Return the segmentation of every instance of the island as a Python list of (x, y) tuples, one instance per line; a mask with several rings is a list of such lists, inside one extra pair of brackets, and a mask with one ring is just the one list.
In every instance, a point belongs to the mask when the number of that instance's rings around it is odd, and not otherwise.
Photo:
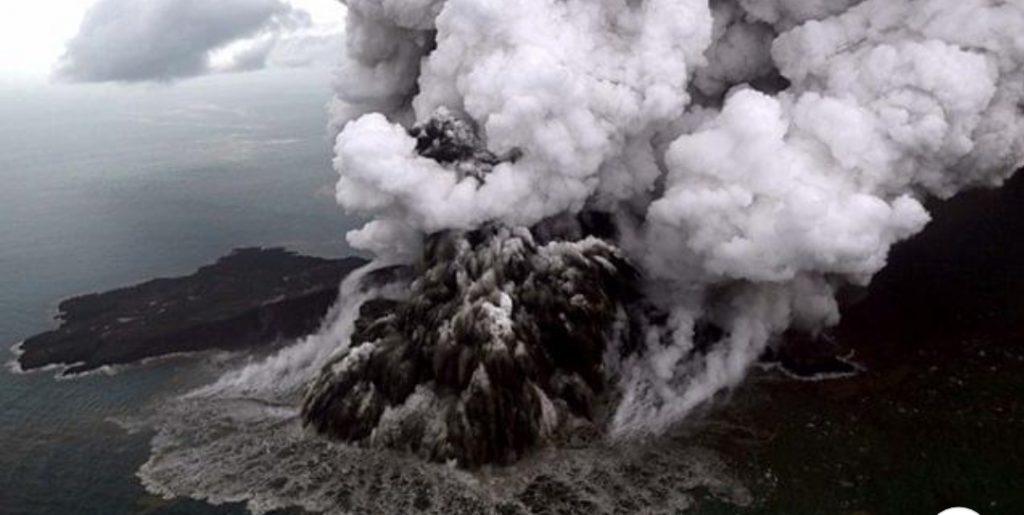
[(340, 283), (347, 274), (368, 262), (360, 257), (329, 259), (301, 255), (281, 248), (241, 248), (188, 276), (154, 279), (135, 285), (106, 292), (89, 294), (64, 300), (59, 305), (59, 327), (27, 339), (19, 346), (18, 366), (25, 371), (51, 366), (63, 366), (62, 375), (78, 374), (109, 365), (125, 364), (175, 353), (250, 348), (304, 335), (314, 331), (337, 297)]

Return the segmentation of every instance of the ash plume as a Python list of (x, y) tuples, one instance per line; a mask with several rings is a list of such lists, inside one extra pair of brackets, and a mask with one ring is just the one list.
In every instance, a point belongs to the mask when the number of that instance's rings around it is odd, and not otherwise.
[(596, 237), (539, 244), (528, 229), (487, 226), (469, 232), (445, 231), (430, 235), (405, 300), (375, 300), (363, 304), (348, 351), (330, 359), (312, 386), (303, 406), (304, 418), (318, 430), (351, 441), (409, 449), (437, 461), (455, 460), (464, 465), (513, 462), (542, 440), (599, 433), (593, 427), (601, 396), (606, 395), (604, 371), (605, 340), (612, 336), (623, 298), (628, 299), (634, 276), (618, 250)]
[[(339, 205), (374, 219), (347, 237), (351, 245), (374, 253), (382, 262), (411, 264), (414, 275), (406, 296), (381, 312), (366, 312), (356, 324), (358, 338), (325, 365), (305, 401), (306, 423), (341, 439), (416, 450), (430, 458), (474, 463), (511, 460), (579, 421), (615, 436), (662, 431), (725, 388), (736, 385), (759, 356), (787, 330), (814, 333), (839, 322), (838, 287), (865, 284), (885, 265), (890, 247), (920, 231), (930, 220), (923, 199), (951, 196), (966, 188), (998, 185), (1024, 162), (1024, 6), (1001, 0), (713, 0), (516, 0), (348, 1), (347, 51), (332, 106)], [(586, 394), (612, 392), (582, 407), (558, 386), (575, 373), (586, 387)], [(594, 232), (578, 220), (597, 215), (607, 226)], [(512, 421), (509, 435), (494, 433), (497, 421)], [(519, 345), (531, 363), (517, 363)], [(557, 277), (575, 278), (560, 288)]]

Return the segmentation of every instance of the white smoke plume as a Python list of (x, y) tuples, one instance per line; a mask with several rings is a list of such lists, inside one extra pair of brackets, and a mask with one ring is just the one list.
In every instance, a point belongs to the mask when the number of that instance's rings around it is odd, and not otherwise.
[[(865, 284), (885, 265), (890, 246), (919, 232), (930, 219), (921, 202), (929, 196), (947, 197), (971, 186), (998, 185), (1024, 162), (1024, 4), (1016, 0), (624, 0), (418, 0), (350, 0), (348, 4), (347, 55), (338, 76), (332, 123), (338, 130), (335, 165), (340, 174), (336, 198), (345, 209), (373, 215), (374, 221), (347, 236), (351, 244), (390, 259), (408, 259), (417, 252), (423, 235), (446, 229), (472, 229), (490, 221), (525, 227), (555, 215), (594, 209), (613, 213), (619, 226), (618, 244), (645, 274), (649, 299), (670, 314), (667, 325), (649, 328), (646, 351), (623, 361), (616, 372), (624, 395), (611, 422), (613, 433), (662, 430), (722, 389), (737, 383), (770, 342), (790, 326), (811, 332), (839, 321), (835, 289), (845, 283)], [(417, 154), (407, 128), (441, 111), (472, 122), (493, 154), (519, 156), (496, 164), (485, 177), (464, 174)], [(722, 327), (724, 336), (706, 352), (695, 353), (694, 331), (701, 319)]]

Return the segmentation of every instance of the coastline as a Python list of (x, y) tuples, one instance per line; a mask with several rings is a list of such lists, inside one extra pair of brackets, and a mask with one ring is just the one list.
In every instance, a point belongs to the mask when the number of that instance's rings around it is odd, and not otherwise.
[(58, 327), (24, 339), (10, 348), (15, 358), (7, 367), (14, 373), (61, 370), (57, 375), (63, 378), (103, 372), (165, 356), (191, 354), (212, 350), (238, 351), (304, 335), (314, 330), (335, 301), (341, 280), (353, 270), (364, 265), (366, 260), (356, 257), (329, 259), (306, 256), (280, 248), (240, 248), (186, 276), (155, 279), (99, 293), (91, 293), (62, 300), (55, 319)]

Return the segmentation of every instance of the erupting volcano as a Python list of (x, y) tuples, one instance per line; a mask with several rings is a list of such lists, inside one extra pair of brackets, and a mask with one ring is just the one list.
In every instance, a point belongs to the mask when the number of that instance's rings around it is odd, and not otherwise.
[(751, 365), (788, 330), (814, 334), (840, 320), (835, 293), (845, 284), (864, 285), (884, 266), (890, 246), (919, 232), (930, 219), (921, 202), (931, 195), (947, 197), (968, 186), (998, 184), (1021, 165), (1024, 154), (1024, 14), (1008, 2), (976, 0), (774, 2), (665, 0), (631, 1), (524, 0), (510, 3), (452, 0), (415, 2), (349, 2), (348, 42), (335, 102), (337, 201), (348, 210), (372, 214), (375, 220), (347, 236), (352, 245), (373, 252), (380, 262), (409, 265), (409, 282), (398, 297), (364, 304), (352, 336), (323, 367), (306, 397), (303, 411), (306, 424), (341, 440), (412, 450), (431, 459), (471, 464), (513, 461), (533, 446), (581, 431), (620, 435), (662, 431), (722, 389), (740, 382)]
[[(750, 501), (750, 492), (735, 484), (716, 455), (672, 439), (696, 409), (740, 383), (766, 354), (784, 361), (817, 345), (829, 345), (829, 329), (840, 322), (842, 293), (866, 286), (885, 267), (891, 248), (926, 228), (930, 207), (966, 189), (1001, 185), (1024, 161), (1024, 8), (1002, 0), (511, 0), (349, 0), (345, 49), (330, 110), (339, 205), (369, 222), (346, 235), (348, 243), (375, 259), (345, 279), (338, 300), (317, 332), (183, 397), (159, 414), (152, 456), (139, 472), (149, 491), (221, 501), (246, 500), (255, 512), (296, 504), (315, 511), (515, 512), (558, 498), (583, 511), (633, 512), (641, 506), (681, 512), (693, 503), (687, 494), (667, 495), (665, 485), (708, 488), (716, 499), (739, 506)], [(839, 355), (826, 371), (840, 375), (860, 370)]]

